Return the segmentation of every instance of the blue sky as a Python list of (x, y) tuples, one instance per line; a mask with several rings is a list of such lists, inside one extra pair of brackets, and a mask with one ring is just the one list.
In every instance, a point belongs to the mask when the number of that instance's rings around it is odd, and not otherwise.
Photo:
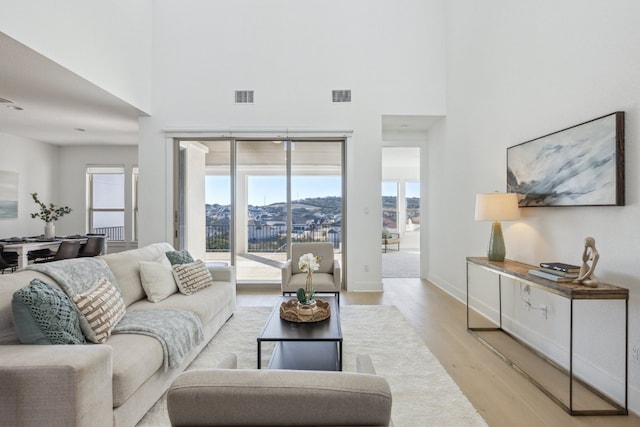
[[(250, 205), (261, 206), (286, 201), (286, 181), (284, 176), (251, 176), (248, 180), (248, 201)], [(294, 176), (292, 180), (292, 200), (316, 197), (337, 196), (341, 195), (341, 178), (336, 176)], [(218, 203), (224, 205), (230, 204), (230, 184), (229, 177), (206, 176), (206, 192), (205, 199), (208, 204)]]
[(420, 183), (417, 181), (408, 181), (410, 182), (406, 182), (406, 197), (409, 197), (420, 198)]
[[(381, 194), (384, 196), (398, 196), (398, 181), (383, 181), (381, 188)], [(420, 197), (420, 186), (418, 181), (407, 181), (405, 184), (405, 197)]]
[[(250, 205), (261, 206), (286, 201), (285, 176), (253, 176), (248, 178), (248, 196)], [(292, 182), (292, 200), (316, 197), (337, 196), (341, 193), (341, 181), (339, 176), (294, 176)], [(207, 204), (217, 203), (223, 205), (230, 205), (230, 177), (206, 176), (206, 192), (205, 199)], [(397, 181), (392, 181), (382, 182), (382, 195), (389, 196), (397, 196)], [(406, 182), (406, 197), (420, 197), (420, 184), (416, 181)]]

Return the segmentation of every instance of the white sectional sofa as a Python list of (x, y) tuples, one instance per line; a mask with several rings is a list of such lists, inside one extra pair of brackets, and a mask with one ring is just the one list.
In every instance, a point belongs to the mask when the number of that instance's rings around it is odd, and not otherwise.
[(39, 426), (43, 425), (86, 426), (134, 426), (170, 386), (172, 382), (190, 363), (231, 316), (235, 310), (236, 294), (233, 267), (208, 267), (214, 283), (190, 296), (177, 292), (156, 303), (148, 301), (140, 276), (140, 261), (156, 261), (173, 248), (168, 243), (157, 243), (138, 249), (106, 255), (96, 258), (104, 260), (115, 278), (128, 312), (136, 310), (178, 309), (194, 312), (200, 320), (203, 339), (186, 354), (178, 366), (166, 369), (165, 353), (159, 340), (151, 336), (129, 333), (112, 334), (104, 344), (54, 345), (26, 345), (20, 343), (12, 315), (12, 295), (18, 290), (28, 285), (32, 279), (38, 279), (50, 285), (60, 285), (48, 275), (34, 270), (22, 270), (12, 274), (0, 275), (0, 420), (2, 425)]

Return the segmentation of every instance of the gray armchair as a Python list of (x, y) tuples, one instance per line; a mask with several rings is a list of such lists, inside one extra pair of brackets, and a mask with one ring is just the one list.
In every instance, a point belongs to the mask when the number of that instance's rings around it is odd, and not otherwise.
[(383, 253), (387, 253), (389, 249), (389, 245), (397, 244), (397, 251), (401, 250), (400, 249), (400, 233), (394, 233), (390, 232), (385, 228), (383, 228), (382, 235), (382, 239)]
[(290, 294), (295, 294), (299, 288), (305, 288), (306, 280), (306, 273), (300, 270), (298, 266), (298, 261), (301, 255), (308, 253), (321, 257), (320, 268), (313, 273), (313, 286), (316, 293), (334, 293), (338, 302), (341, 289), (341, 266), (339, 260), (334, 259), (334, 255), (333, 244), (328, 242), (313, 242), (311, 243), (298, 243), (292, 244), (291, 251), (291, 258), (285, 262), (281, 269), (281, 273), (282, 283), (281, 287), (283, 295)]

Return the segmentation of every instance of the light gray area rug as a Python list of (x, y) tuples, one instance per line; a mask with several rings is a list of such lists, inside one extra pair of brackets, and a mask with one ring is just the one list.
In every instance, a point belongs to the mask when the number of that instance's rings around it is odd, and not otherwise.
[(420, 252), (417, 250), (404, 250), (399, 252), (390, 250), (386, 253), (382, 253), (382, 278), (415, 278), (420, 277)]
[[(355, 371), (356, 353), (370, 354), (378, 374), (385, 377), (390, 385), (393, 397), (392, 418), (396, 427), (415, 426), (486, 426), (485, 422), (395, 306), (380, 306), (350, 305), (341, 307), (340, 313), (344, 338), (343, 351), (344, 356), (343, 367), (345, 371)], [(271, 311), (271, 307), (239, 307), (234, 315), (187, 369), (213, 368), (228, 352), (237, 354), (239, 368), (256, 368), (256, 339)], [(166, 403), (164, 395), (139, 423), (139, 427), (157, 427), (170, 426), (166, 408)], [(263, 345), (263, 367), (267, 364), (271, 347)]]

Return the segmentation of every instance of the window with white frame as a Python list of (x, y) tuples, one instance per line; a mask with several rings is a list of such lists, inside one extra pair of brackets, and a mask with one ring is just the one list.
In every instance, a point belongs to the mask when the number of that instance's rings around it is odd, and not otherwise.
[(91, 233), (106, 234), (107, 240), (116, 241), (125, 241), (125, 166), (91, 166), (87, 168), (88, 188), (88, 211), (89, 229)]
[(398, 222), (398, 181), (382, 181), (382, 209), (383, 219), (382, 224), (384, 228), (395, 231), (399, 231)]
[(405, 200), (406, 224), (405, 231), (414, 231), (419, 230), (420, 226), (420, 181), (405, 181)]

